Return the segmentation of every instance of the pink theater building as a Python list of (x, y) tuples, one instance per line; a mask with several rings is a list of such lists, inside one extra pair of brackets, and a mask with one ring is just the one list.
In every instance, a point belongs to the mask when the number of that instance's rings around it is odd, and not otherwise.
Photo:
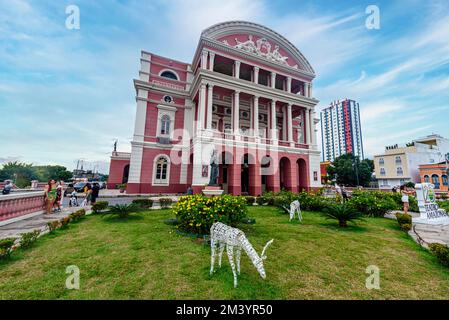
[(315, 107), (319, 101), (312, 97), (312, 81), (315, 76), (313, 68), (297, 48), (281, 35), (264, 26), (248, 22), (232, 21), (215, 25), (203, 31), (191, 64), (178, 61), (142, 51), (139, 78), (134, 81), (137, 102), (134, 135), (131, 144), (131, 153), (113, 152), (111, 159), (108, 187), (113, 189), (118, 184), (127, 182), (127, 194), (185, 193), (189, 185), (195, 192), (200, 192), (209, 183), (211, 155), (215, 149), (219, 165), (218, 183), (225, 193), (258, 195), (266, 191), (314, 189), (320, 187), (320, 153), (317, 149)]

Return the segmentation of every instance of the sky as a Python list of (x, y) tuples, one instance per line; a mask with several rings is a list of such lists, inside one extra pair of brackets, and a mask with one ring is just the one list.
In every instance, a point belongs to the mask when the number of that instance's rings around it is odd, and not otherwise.
[[(449, 2), (445, 0), (350, 1), (346, 0), (293, 0), (289, 1), (251, 0), (202, 1), (198, 0), (162, 0), (50, 1), (0, 0), (0, 163), (16, 160), (36, 164), (61, 164), (73, 170), (78, 159), (84, 159), (86, 168), (108, 173), (108, 163), (114, 140), (118, 139), (118, 151), (129, 151), (134, 127), (135, 107), (135, 93), (132, 80), (138, 77), (140, 51), (144, 50), (185, 62), (191, 63), (201, 31), (216, 23), (231, 20), (244, 20), (262, 24), (285, 36), (301, 51), (315, 70), (314, 95), (319, 101), (317, 112), (336, 99), (352, 98), (360, 103), (364, 149), (366, 158), (381, 153), (386, 145), (406, 143), (415, 138), (434, 133), (449, 137)], [(80, 9), (80, 29), (66, 29), (66, 8), (74, 4)], [(369, 5), (377, 5), (380, 15), (380, 29), (368, 29), (365, 23), (369, 15), (365, 10)]]

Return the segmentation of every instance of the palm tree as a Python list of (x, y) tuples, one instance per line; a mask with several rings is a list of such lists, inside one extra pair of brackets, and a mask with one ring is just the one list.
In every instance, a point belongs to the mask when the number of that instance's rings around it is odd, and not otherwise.
[(118, 204), (111, 206), (108, 207), (108, 210), (103, 213), (103, 216), (107, 214), (118, 215), (120, 219), (121, 218), (126, 218), (130, 215), (129, 214), (134, 212), (138, 212), (140, 209), (139, 207), (132, 203), (130, 204)]
[(364, 220), (362, 214), (346, 204), (335, 204), (337, 205), (330, 206), (325, 208), (323, 213), (327, 219), (333, 219), (338, 220), (340, 227), (347, 227), (347, 222), (352, 222), (356, 220)]

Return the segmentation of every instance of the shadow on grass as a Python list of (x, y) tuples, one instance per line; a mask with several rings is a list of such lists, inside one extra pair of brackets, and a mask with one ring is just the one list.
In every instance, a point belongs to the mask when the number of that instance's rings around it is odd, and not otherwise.
[(347, 227), (341, 227), (338, 225), (338, 221), (335, 221), (329, 220), (329, 222), (325, 222), (317, 223), (317, 225), (327, 228), (331, 230), (338, 231), (350, 232), (357, 233), (367, 232), (368, 228), (362, 225), (364, 223), (362, 222), (354, 223), (349, 221)]
[(121, 217), (117, 215), (108, 214), (104, 215), (100, 218), (106, 222), (111, 223), (123, 223), (131, 221), (139, 221), (144, 219), (144, 217), (139, 213), (133, 213), (126, 217)]

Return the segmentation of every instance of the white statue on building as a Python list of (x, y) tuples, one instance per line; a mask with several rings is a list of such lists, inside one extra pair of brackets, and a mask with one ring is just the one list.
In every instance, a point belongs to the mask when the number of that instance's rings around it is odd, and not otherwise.
[[(250, 259), (262, 278), (265, 279), (266, 275), (263, 263), (266, 258), (265, 252), (272, 243), (274, 239), (267, 242), (262, 251), (261, 256), (259, 256), (242, 231), (236, 228), (233, 228), (220, 222), (216, 222), (211, 227), (210, 235), (211, 247), (211, 265), (210, 274), (213, 275), (217, 247), (219, 250), (219, 267), (221, 267), (222, 257), (223, 252), (226, 246), (228, 257), (234, 276), (234, 287), (237, 287), (237, 273), (240, 274), (240, 264), (241, 250), (243, 249), (247, 254)], [(237, 267), (234, 262), (234, 248), (236, 249), (235, 260)]]

